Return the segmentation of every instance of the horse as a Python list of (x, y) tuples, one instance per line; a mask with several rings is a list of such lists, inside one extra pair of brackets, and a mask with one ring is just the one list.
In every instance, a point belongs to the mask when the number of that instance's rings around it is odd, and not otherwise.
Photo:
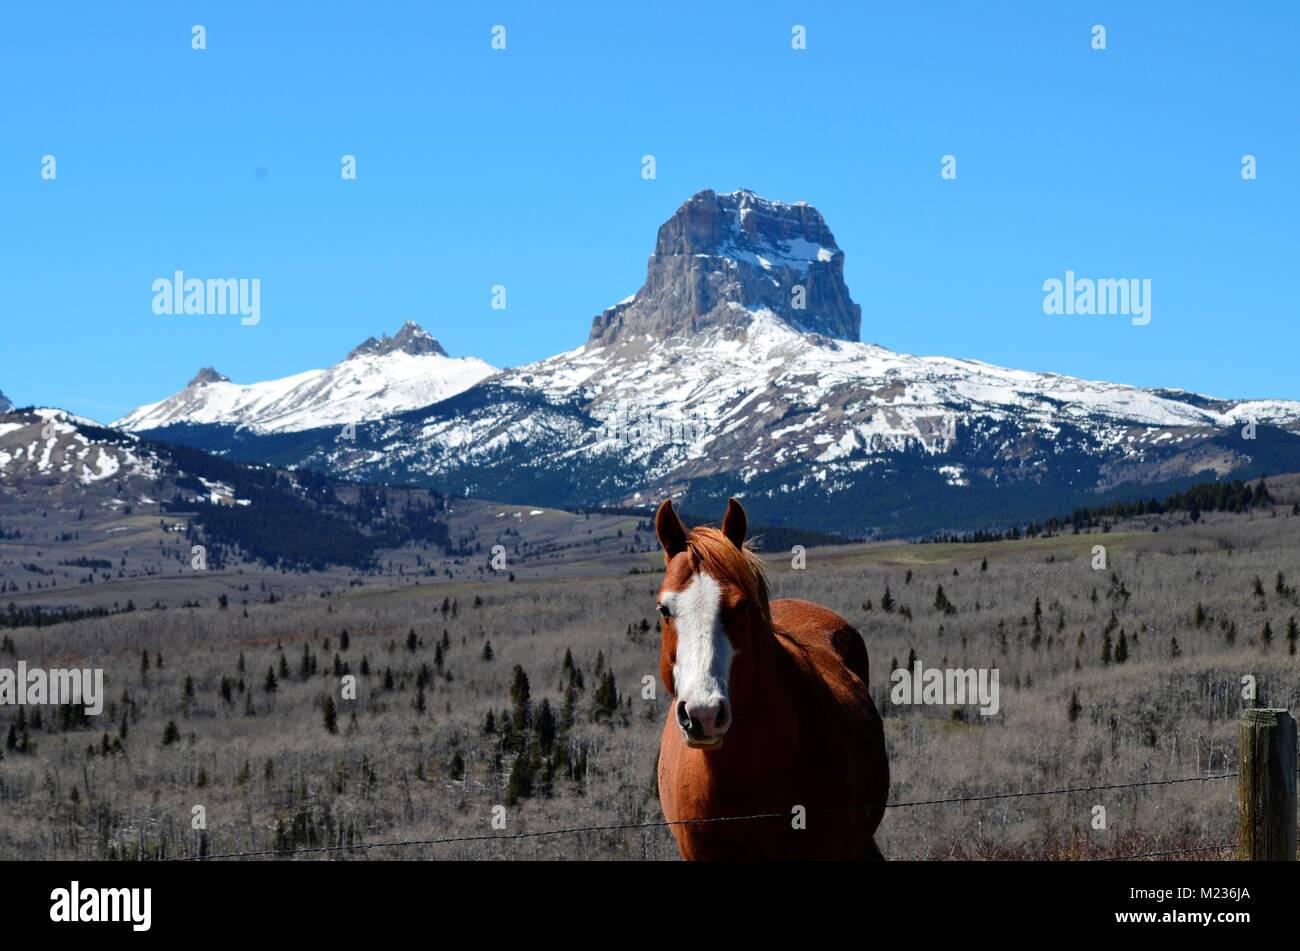
[(870, 693), (868, 653), (860, 635), (846, 620), (821, 605), (798, 599), (769, 600), (763, 561), (746, 542), (747, 516), (739, 501), (731, 498), (721, 527), (687, 530), (667, 498), (656, 512), (656, 533), (664, 551), (665, 573), (656, 598), (661, 621), (660, 677), (672, 701), (662, 733), (657, 767), (658, 789), (663, 813), (684, 860), (815, 860), (883, 859), (873, 837), (883, 816), (889, 784), (889, 767), (881, 720)]

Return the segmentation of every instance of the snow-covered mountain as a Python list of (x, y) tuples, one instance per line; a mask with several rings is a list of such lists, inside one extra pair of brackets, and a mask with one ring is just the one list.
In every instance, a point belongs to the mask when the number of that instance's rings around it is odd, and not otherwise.
[(202, 368), (183, 390), (160, 402), (139, 407), (112, 425), (133, 432), (161, 429), (178, 424), (235, 426), (259, 433), (280, 433), (366, 421), (435, 403), (464, 390), (497, 371), (478, 357), (451, 358), (436, 339), (410, 320), (393, 337), (370, 338), (352, 350), (343, 361), (326, 369), (311, 370), (284, 378), (251, 384), (236, 384), (210, 367)]
[(27, 483), (61, 483), (83, 486), (132, 478), (155, 479), (160, 471), (157, 453), (134, 437), (108, 430), (88, 419), (53, 408), (35, 408), (16, 412), (0, 411), (0, 486)]
[(843, 280), (844, 255), (819, 213), (808, 204), (769, 201), (745, 190), (720, 195), (708, 190), (692, 197), (661, 228), (642, 289), (594, 318), (589, 340), (580, 348), (490, 377), (436, 404), (370, 422), (346, 443), (329, 430), (253, 438), (203, 426), (184, 433), (194, 444), (244, 457), (311, 465), (359, 479), (426, 483), (456, 494), (549, 505), (636, 504), (673, 493), (689, 511), (708, 512), (727, 494), (743, 495), (755, 519), (858, 534), (907, 532), (1055, 513), (1110, 497), (1148, 495), (1207, 479), (1300, 469), (1300, 402), (1230, 400), (1008, 369), (968, 360), (910, 356), (858, 341), (861, 315)]

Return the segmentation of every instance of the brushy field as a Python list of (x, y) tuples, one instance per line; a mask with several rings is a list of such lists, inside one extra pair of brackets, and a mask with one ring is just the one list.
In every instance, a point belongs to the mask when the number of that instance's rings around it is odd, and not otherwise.
[[(635, 573), (457, 580), (300, 593), (268, 603), (252, 590), (245, 599), (6, 631), (0, 666), (104, 667), (109, 704), (98, 718), (74, 709), (0, 707), (0, 859), (167, 858), (246, 851), (310, 858), (562, 859), (675, 859), (672, 837), (660, 826), (488, 840), (488, 836), (661, 821), (653, 779), (658, 737), (669, 702), (657, 680), (656, 555), (627, 555)], [(887, 858), (1084, 858), (1203, 847), (1190, 857), (1228, 857), (1214, 848), (1235, 838), (1235, 779), (932, 805), (921, 801), (1219, 775), (1236, 769), (1236, 719), (1246, 705), (1300, 708), (1300, 666), (1292, 618), (1300, 618), (1300, 521), (1289, 498), (1275, 490), (1280, 504), (1245, 515), (1207, 515), (1198, 523), (1162, 516), (1120, 525), (1110, 532), (983, 544), (884, 544), (810, 550), (804, 571), (781, 555), (768, 558), (772, 594), (816, 600), (844, 614), (863, 634), (872, 659), (872, 691), (884, 715), (893, 776), (889, 809), (877, 838)], [(927, 667), (997, 668), (1001, 708), (991, 717), (971, 707), (899, 706), (890, 700), (889, 672), (916, 659)], [(1256, 700), (1243, 699), (1243, 677), (1255, 678)], [(1106, 830), (1092, 828), (1095, 806), (1106, 809)], [(1092, 565), (1097, 544), (1106, 546), (1107, 568)], [(341, 694), (348, 676), (355, 678), (356, 700)], [(194, 829), (197, 806), (207, 828)]]

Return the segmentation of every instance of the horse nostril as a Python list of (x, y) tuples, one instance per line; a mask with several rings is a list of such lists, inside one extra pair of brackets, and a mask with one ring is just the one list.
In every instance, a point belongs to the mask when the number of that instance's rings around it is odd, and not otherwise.
[(718, 706), (718, 710), (714, 720), (714, 728), (720, 730), (726, 726), (728, 721), (728, 707), (725, 700), (720, 700)]
[(687, 710), (685, 701), (678, 701), (676, 708), (676, 719), (680, 727), (684, 730), (688, 730), (692, 728), (692, 722)]

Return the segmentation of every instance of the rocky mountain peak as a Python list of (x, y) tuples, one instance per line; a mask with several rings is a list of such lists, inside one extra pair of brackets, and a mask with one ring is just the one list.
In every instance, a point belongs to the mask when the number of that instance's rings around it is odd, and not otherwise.
[(637, 294), (595, 317), (589, 342), (606, 345), (646, 333), (657, 339), (719, 327), (738, 331), (749, 325), (754, 310), (767, 309), (796, 330), (844, 340), (859, 340), (861, 308), (852, 301), (843, 278), (844, 256), (820, 213), (806, 201), (792, 204), (769, 200), (743, 188), (725, 195), (706, 189), (689, 198), (659, 230), (655, 250), (648, 263), (646, 282)]
[(186, 386), (194, 386), (200, 384), (207, 384), (221, 382), (229, 382), (229, 378), (209, 366), (201, 368)]
[(0, 413), (8, 413), (13, 407), (12, 402), (0, 391)]
[(348, 355), (348, 359), (362, 355), (383, 355), (400, 351), (411, 355), (432, 354), (447, 356), (447, 352), (436, 339), (415, 322), (408, 319), (394, 336), (385, 335), (378, 340), (372, 336), (356, 347)]

